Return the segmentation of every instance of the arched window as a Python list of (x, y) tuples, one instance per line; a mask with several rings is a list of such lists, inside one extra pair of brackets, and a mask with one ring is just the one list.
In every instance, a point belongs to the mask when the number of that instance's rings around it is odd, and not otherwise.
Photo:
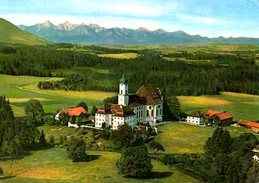
[(147, 118), (149, 115), (149, 111), (147, 109), (146, 114)]
[(123, 91), (124, 90), (121, 90), (121, 95)]

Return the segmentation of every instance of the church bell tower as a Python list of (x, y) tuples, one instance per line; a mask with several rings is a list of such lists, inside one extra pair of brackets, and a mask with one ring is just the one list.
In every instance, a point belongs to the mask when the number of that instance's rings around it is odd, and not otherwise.
[(128, 81), (125, 76), (124, 74), (120, 80), (119, 89), (118, 99), (118, 103), (119, 105), (128, 106), (129, 101), (128, 88)]

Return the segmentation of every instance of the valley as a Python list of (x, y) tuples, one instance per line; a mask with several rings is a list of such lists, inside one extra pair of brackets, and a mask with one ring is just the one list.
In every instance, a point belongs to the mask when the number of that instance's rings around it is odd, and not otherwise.
[[(152, 31), (141, 28), (136, 30), (115, 28), (108, 29), (94, 25), (73, 25), (68, 22), (55, 27), (51, 22), (46, 22), (42, 25), (36, 25), (38, 36), (41, 28), (46, 28), (45, 33), (51, 30), (57, 32), (53, 34), (40, 35), (48, 41), (24, 31), (1, 19), (0, 36), (4, 39), (0, 40), (0, 165), (4, 172), (0, 174), (0, 182), (151, 182), (183, 182), (194, 183), (212, 181), (215, 177), (220, 178), (220, 165), (239, 171), (240, 166), (245, 169), (239, 181), (249, 177), (252, 165), (257, 166), (251, 156), (258, 143), (258, 132), (252, 127), (244, 127), (236, 122), (242, 119), (257, 125), (259, 118), (259, 56), (258, 38), (211, 38), (189, 35), (183, 31), (167, 32), (162, 30)], [(128, 177), (123, 175), (118, 164), (129, 149), (133, 153), (139, 150), (140, 159), (149, 158), (150, 162), (144, 160), (135, 166), (135, 170), (149, 162), (152, 170), (146, 177)], [(148, 121), (142, 121), (137, 124), (133, 120), (128, 123), (119, 121), (121, 117), (135, 119), (136, 113), (140, 119), (140, 110), (150, 119), (159, 111), (150, 108), (159, 105), (163, 122), (155, 121), (153, 125)], [(76, 37), (76, 42), (72, 34), (65, 38), (66, 43), (55, 34), (58, 32), (74, 31), (78, 29), (96, 36)], [(187, 122), (187, 116), (204, 118), (206, 124), (192, 124)], [(217, 121), (217, 115), (231, 114), (229, 123), (223, 124), (225, 119)], [(233, 170), (222, 175), (225, 179), (235, 177)], [(126, 100), (125, 105), (118, 105), (118, 93)], [(113, 120), (118, 120), (118, 128), (113, 130), (109, 124)], [(83, 122), (86, 128), (68, 128), (69, 124), (81, 126)], [(34, 26), (20, 28), (35, 33)], [(95, 115), (99, 115), (100, 127), (97, 126)], [(116, 117), (108, 121), (105, 114)], [(128, 103), (139, 110), (135, 113)], [(208, 117), (207, 111), (216, 113)], [(95, 45), (85, 45), (80, 43), (90, 43)], [(136, 124), (131, 129), (128, 124)], [(164, 45), (160, 45), (162, 36)], [(118, 85), (125, 88), (118, 90)], [(221, 44), (223, 43), (239, 43), (237, 44)], [(106, 35), (112, 35), (110, 40)], [(136, 92), (142, 87), (142, 92)], [(143, 37), (147, 38), (136, 42)], [(130, 158), (124, 158), (133, 162)], [(104, 32), (106, 36), (101, 36)]]

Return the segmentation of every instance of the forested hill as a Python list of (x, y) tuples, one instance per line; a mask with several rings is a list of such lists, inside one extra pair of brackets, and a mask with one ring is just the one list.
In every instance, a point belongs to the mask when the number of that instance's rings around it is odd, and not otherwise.
[[(4, 45), (0, 45), (0, 73), (4, 74), (21, 75), (48, 76), (66, 77), (61, 81), (47, 81), (38, 84), (39, 88), (44, 89), (52, 89), (75, 90), (81, 91), (86, 90), (109, 91), (117, 92), (118, 82), (122, 74), (126, 74), (130, 84), (130, 92), (135, 92), (142, 83), (147, 83), (160, 88), (163, 93), (170, 93), (170, 95), (202, 95), (217, 94), (221, 91), (229, 91), (254, 94), (259, 94), (259, 68), (255, 60), (258, 47), (242, 46), (240, 51), (235, 51), (219, 53), (217, 51), (210, 53), (204, 52), (202, 47), (193, 47), (188, 46), (185, 51), (173, 51), (176, 49), (184, 50), (184, 47), (175, 47), (161, 52), (155, 49), (149, 49), (117, 48), (93, 46), (85, 46), (65, 44), (54, 44), (46, 46)], [(136, 53), (139, 57), (128, 59), (121, 59), (110, 57), (103, 57), (103, 55), (115, 55), (119, 53), (126, 54), (125, 52), (130, 53)], [(213, 46), (206, 49), (217, 49)], [(231, 49), (227, 46), (222, 49)], [(251, 52), (252, 47), (255, 51)], [(193, 48), (193, 52), (189, 51)], [(160, 48), (165, 50), (165, 47)]]
[(142, 27), (135, 30), (126, 28), (107, 28), (101, 27), (95, 24), (86, 25), (84, 24), (77, 25), (66, 22), (63, 24), (55, 25), (48, 21), (38, 24), (31, 26), (27, 26), (21, 25), (20, 28), (27, 31), (53, 42), (65, 42), (69, 43), (90, 44), (102, 44), (125, 45), (167, 45), (178, 44), (182, 45), (189, 44), (212, 44), (216, 43), (225, 44), (259, 44), (259, 38), (252, 38), (244, 37), (232, 38), (234, 37), (227, 38), (221, 37), (213, 38), (203, 37), (199, 35), (190, 35), (182, 31), (168, 32), (162, 29), (151, 31)]
[(24, 31), (20, 29), (16, 26), (9, 22), (4, 19), (0, 18), (0, 42), (11, 43), (16, 43), (30, 45), (39, 45), (46, 44), (49, 42), (45, 40), (34, 35), (33, 34), (26, 31)]

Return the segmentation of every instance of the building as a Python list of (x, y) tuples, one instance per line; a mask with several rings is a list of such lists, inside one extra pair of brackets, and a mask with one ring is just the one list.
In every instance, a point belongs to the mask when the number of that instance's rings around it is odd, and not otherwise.
[(82, 107), (75, 107), (73, 108), (63, 109), (58, 112), (55, 116), (55, 120), (59, 120), (61, 112), (62, 113), (66, 113), (70, 118), (68, 122), (68, 127), (74, 127), (78, 128), (78, 125), (75, 123), (70, 122), (72, 121), (72, 118), (74, 118), (76, 122), (76, 118), (77, 118), (83, 115), (83, 114), (87, 114), (87, 111)]
[(238, 119), (238, 123), (239, 125), (247, 127), (256, 132), (259, 132), (259, 123), (254, 122), (240, 119), (239, 121)]
[(217, 124), (215, 125), (228, 126), (233, 122), (233, 117), (231, 113), (227, 111), (222, 112), (214, 110), (208, 110), (205, 114), (205, 123), (208, 125)]
[(128, 90), (128, 81), (124, 75), (120, 80), (119, 87), (118, 100), (118, 104), (106, 104), (100, 107), (95, 115), (95, 127), (101, 127), (105, 124), (111, 126), (111, 128), (115, 130), (121, 125), (127, 123), (129, 126), (134, 127), (139, 123), (148, 123), (152, 126), (156, 125), (156, 123), (163, 120), (163, 98), (159, 89), (155, 89), (149, 85), (142, 85), (134, 95), (129, 95)]
[(187, 114), (186, 122), (194, 125), (204, 125), (204, 119), (200, 112), (196, 111), (193, 111), (193, 112), (188, 115)]

